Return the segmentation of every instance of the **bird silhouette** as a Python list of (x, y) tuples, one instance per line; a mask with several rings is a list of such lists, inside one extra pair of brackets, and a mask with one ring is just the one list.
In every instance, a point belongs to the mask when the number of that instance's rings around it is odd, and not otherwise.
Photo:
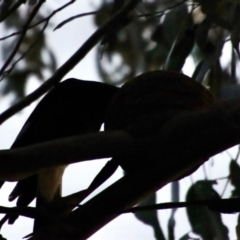
[[(124, 130), (130, 133), (134, 138), (139, 139), (147, 137), (158, 133), (164, 126), (168, 122), (181, 113), (192, 111), (203, 108), (206, 108), (215, 101), (213, 95), (203, 86), (184, 74), (178, 72), (157, 70), (157, 71), (148, 72), (140, 75), (132, 79), (125, 83), (112, 99), (108, 108), (106, 115), (105, 127), (106, 131), (117, 130)], [(126, 157), (119, 159), (115, 159), (127, 173), (133, 173), (137, 171), (144, 171), (150, 167), (154, 167), (154, 160), (147, 160), (143, 158), (133, 159), (126, 156)], [(191, 169), (180, 177), (181, 178), (190, 174), (198, 168), (198, 166)], [(168, 149), (172, 149), (170, 145)]]
[[(88, 81), (84, 81), (72, 78), (64, 81), (56, 86), (55, 88), (47, 93), (38, 104), (22, 128), (11, 148), (18, 148), (61, 138), (85, 134), (98, 131), (104, 121), (105, 112), (109, 102), (112, 97), (118, 90), (116, 87), (98, 82)], [(50, 168), (24, 179), (19, 181), (9, 196), (9, 200), (12, 201), (17, 198), (17, 206), (27, 206), (37, 195), (37, 207), (43, 206), (56, 199), (61, 196), (61, 188), (62, 176), (66, 166), (59, 166)], [(34, 229), (35, 231), (44, 227), (44, 220), (40, 220), (36, 219)], [(7, 216), (9, 223), (13, 223), (18, 216)]]

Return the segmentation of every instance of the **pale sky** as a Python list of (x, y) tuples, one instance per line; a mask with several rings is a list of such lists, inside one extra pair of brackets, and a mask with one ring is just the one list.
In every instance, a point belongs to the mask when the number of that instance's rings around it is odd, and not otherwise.
[[(54, 32), (48, 30), (48, 40), (56, 54), (59, 66), (77, 50), (82, 44), (94, 31), (94, 26), (91, 17), (84, 17), (68, 24), (62, 28)], [(139, 221), (131, 214), (126, 214), (119, 217), (110, 223), (91, 237), (90, 240), (137, 240), (154, 239), (152, 229)], [(104, 163), (104, 161), (91, 161), (73, 165), (68, 168), (64, 176), (63, 183), (63, 196), (81, 190), (87, 186)], [(19, 131), (36, 104), (36, 102), (23, 111), (10, 119), (0, 127), (0, 136), (4, 136), (0, 140), (0, 148), (5, 149), (9, 148), (17, 135)], [(72, 70), (64, 79), (71, 77), (87, 80), (101, 80), (98, 76), (95, 64), (95, 50), (92, 50), (79, 65)], [(21, 218), (12, 226), (3, 225), (2, 235), (10, 240), (16, 240), (20, 239), (31, 232), (31, 221), (25, 218)], [(210, 161), (205, 164), (208, 175), (210, 179), (226, 176), (228, 167), (227, 154), (221, 154), (214, 159), (214, 169), (211, 165), (213, 161)], [(53, 20), (56, 25), (64, 19), (73, 15), (94, 10), (90, 1), (77, 1), (75, 4), (55, 16)], [(176, 217), (176, 240), (191, 230), (185, 215), (185, 209), (177, 210)], [(192, 179), (188, 177), (181, 181), (181, 201), (184, 201), (186, 189), (191, 185), (192, 180), (204, 179), (204, 172), (201, 167), (193, 176)], [(234, 232), (234, 227), (236, 223), (236, 215), (224, 215), (224, 222), (229, 228), (231, 225), (230, 239), (236, 239)], [(0, 192), (0, 204), (6, 206), (14, 206), (9, 204), (7, 200), (7, 195), (11, 190), (13, 183), (4, 186)], [(167, 234), (167, 222), (170, 214), (170, 210), (163, 210), (158, 213), (163, 231)], [(167, 186), (158, 193), (158, 202), (170, 201), (170, 187)], [(32, 78), (27, 85), (26, 92), (29, 93), (40, 84)], [(0, 112), (7, 108), (7, 101), (1, 98), (0, 107)], [(66, 1), (56, 1), (46, 2), (46, 5), (58, 6)], [(108, 183), (108, 185), (122, 175), (120, 168), (113, 178)], [(191, 62), (189, 59), (185, 66), (186, 72), (190, 74)], [(231, 155), (235, 156), (236, 152), (236, 148), (231, 150)], [(221, 190), (223, 185), (217, 187)]]

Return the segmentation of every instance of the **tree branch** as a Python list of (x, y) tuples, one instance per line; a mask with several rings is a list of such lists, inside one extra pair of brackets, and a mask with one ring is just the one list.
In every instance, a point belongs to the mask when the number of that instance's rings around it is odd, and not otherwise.
[[(238, 196), (237, 198), (221, 199), (209, 199), (199, 200), (184, 202), (169, 202), (151, 205), (143, 206), (139, 206), (124, 210), (124, 211), (120, 212), (120, 214), (130, 213), (134, 213), (142, 211), (157, 210), (162, 210), (178, 208), (195, 207), (209, 207), (209, 209), (215, 211), (228, 214), (233, 213), (239, 212), (240, 206), (239, 208), (239, 203), (240, 199)], [(238, 208), (235, 207), (238, 206)]]
[[(69, 216), (68, 223), (75, 231), (73, 232), (72, 239), (86, 239), (110, 221), (119, 215), (119, 211), (123, 211), (136, 204), (143, 198), (161, 188), (181, 174), (197, 164), (206, 160), (206, 158), (237, 144), (240, 139), (240, 118), (239, 111), (240, 109), (239, 100), (234, 100), (215, 104), (209, 109), (180, 116), (176, 118), (163, 129), (161, 136), (157, 136), (158, 142), (154, 142), (153, 138), (143, 142), (147, 143), (146, 147), (151, 147), (147, 151), (146, 158), (149, 153), (151, 158), (159, 158), (159, 161), (150, 169), (144, 173), (137, 173), (133, 176), (127, 175), (92, 199), (90, 200), (80, 208), (76, 210)], [(137, 149), (141, 150), (144, 145), (141, 143)], [(164, 149), (158, 150), (161, 146)], [(144, 149), (139, 155), (143, 154)], [(148, 158), (146, 161), (152, 160)]]
[(239, 143), (240, 139), (240, 99), (235, 99), (216, 103), (211, 105), (208, 109), (198, 110), (181, 114), (176, 117), (162, 128), (157, 134), (144, 139), (134, 140), (132, 136), (126, 132), (122, 131), (117, 131), (89, 134), (57, 140), (22, 148), (0, 151), (0, 179), (7, 180), (13, 176), (20, 173), (35, 172), (45, 168), (93, 159), (111, 157), (113, 156), (122, 157), (131, 155), (133, 159), (136, 159), (136, 167), (139, 163), (139, 157), (146, 159), (146, 166), (153, 164), (156, 169), (178, 167), (186, 166), (195, 162), (195, 164), (202, 163), (210, 157)]
[[(29, 146), (30, 147), (19, 148), (8, 150), (0, 150), (0, 179), (6, 181), (16, 181), (36, 173), (46, 168), (59, 166), (72, 163), (77, 162), (110, 157), (114, 155), (121, 155), (121, 151), (130, 152), (133, 147), (134, 139), (127, 133), (123, 131), (117, 131), (113, 132), (104, 132), (73, 137), (66, 138)], [(118, 149), (120, 145), (122, 149)]]
[[(69, 234), (69, 239), (86, 239), (108, 222), (119, 216), (119, 212), (123, 211), (138, 203), (141, 199), (154, 192), (173, 180), (187, 172), (193, 167), (205, 161), (210, 157), (239, 143), (240, 139), (240, 99), (235, 99), (216, 103), (211, 105), (206, 109), (198, 110), (190, 112), (184, 112), (176, 117), (162, 128), (156, 135), (143, 139), (135, 140), (127, 133), (123, 131), (97, 133), (76, 137), (63, 139), (36, 145), (30, 147), (24, 148), (0, 151), (0, 173), (1, 179), (5, 180), (11, 177), (19, 176), (23, 177), (22, 172), (28, 175), (37, 172), (41, 169), (49, 167), (97, 158), (110, 157), (110, 156), (119, 157), (130, 156), (132, 161), (136, 161), (136, 173), (128, 174), (79, 208), (71, 213), (68, 218), (63, 221), (67, 225), (67, 232), (60, 232), (66, 230), (65, 228), (59, 228), (58, 224), (62, 224), (62, 222), (50, 226), (49, 230), (34, 237), (33, 239), (50, 239), (46, 237), (51, 235), (51, 239), (66, 239), (66, 234)], [(146, 168), (142, 171), (138, 171), (138, 163), (139, 158), (145, 158)], [(47, 234), (44, 238), (42, 234)]]
[[(71, 0), (53, 11), (52, 12), (52, 13), (45, 18), (40, 20), (33, 24), (28, 27), (28, 30), (37, 26), (41, 24), (41, 23), (45, 23), (45, 25), (48, 25), (49, 22), (52, 17), (57, 13), (61, 11), (70, 5), (72, 4), (77, 0)], [(14, 36), (18, 35), (22, 33), (22, 30), (16, 32), (14, 32), (6, 36), (0, 38), (0, 41), (7, 39)]]
[(14, 57), (19, 49), (22, 43), (27, 32), (28, 28), (30, 25), (32, 21), (39, 11), (39, 10), (44, 2), (46, 1), (42, 0), (40, 1), (39, 1), (33, 9), (31, 13), (24, 26), (23, 27), (22, 32), (11, 53), (0, 70), (0, 75), (1, 79), (3, 78), (2, 75), (4, 74), (5, 70), (9, 65), (12, 61)]
[(113, 15), (111, 19), (104, 24), (101, 28), (97, 29), (87, 41), (57, 70), (54, 75), (47, 80), (37, 89), (22, 100), (5, 111), (0, 115), (0, 124), (31, 103), (37, 99), (52, 87), (59, 82), (60, 82), (63, 77), (74, 67), (83, 59), (86, 55), (104, 36), (106, 32), (110, 29), (114, 28), (115, 25), (118, 25), (122, 18), (124, 16), (135, 7), (140, 0), (131, 0), (119, 11)]

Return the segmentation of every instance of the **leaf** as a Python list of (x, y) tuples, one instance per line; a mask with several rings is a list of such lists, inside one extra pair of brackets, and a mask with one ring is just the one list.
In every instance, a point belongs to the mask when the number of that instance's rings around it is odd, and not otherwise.
[(192, 50), (194, 45), (195, 39), (195, 30), (193, 29), (188, 29), (187, 31), (186, 29), (184, 36), (180, 38), (177, 38), (173, 44), (170, 52), (167, 58), (166, 63), (164, 67), (164, 69), (169, 70), (181, 71), (181, 70), (185, 63), (186, 58), (188, 57)]
[(234, 190), (232, 190), (232, 194), (231, 197), (240, 197), (240, 167), (237, 162), (232, 160), (230, 163), (229, 168), (230, 173), (229, 178), (231, 182), (231, 183), (234, 187)]
[(201, 0), (200, 3), (202, 12), (206, 14), (208, 19), (212, 22), (219, 26), (220, 26), (224, 29), (231, 30), (231, 26), (229, 22), (225, 19), (223, 18), (222, 13), (224, 12), (225, 6), (225, 1), (223, 0), (210, 0), (212, 1), (206, 0)]
[(239, 84), (237, 85), (232, 85), (224, 87), (221, 88), (220, 93), (220, 98), (223, 99), (227, 99), (240, 98), (240, 86)]
[(152, 67), (149, 69), (156, 69), (160, 68), (160, 67), (164, 62), (168, 54), (168, 49), (162, 44), (157, 44), (154, 48), (146, 52), (145, 57), (145, 61)]
[(187, 233), (183, 235), (179, 240), (187, 240), (191, 239), (189, 235), (189, 233)]
[[(44, 30), (42, 33), (42, 26), (37, 24), (34, 28), (30, 28), (27, 33), (24, 37), (20, 47), (17, 52), (15, 56), (7, 69), (7, 74), (4, 75), (6, 79), (6, 84), (1, 91), (2, 94), (6, 94), (12, 92), (15, 94), (15, 98), (13, 102), (20, 99), (17, 99), (24, 97), (25, 93), (25, 84), (30, 77), (36, 77), (40, 80), (44, 80), (44, 74), (48, 69), (47, 73), (50, 74), (54, 73), (56, 69), (56, 64), (53, 62), (54, 58), (53, 54), (49, 53), (47, 46), (46, 39), (46, 33)], [(14, 11), (4, 22), (6, 29), (16, 32), (21, 31), (29, 16), (26, 14), (21, 14), (20, 9), (17, 9), (17, 11)], [(8, 57), (17, 41), (17, 37), (13, 39), (7, 39), (3, 44), (3, 60), (5, 61)], [(36, 22), (44, 19), (39, 13), (35, 18)], [(27, 4), (25, 4), (26, 10), (33, 7)], [(51, 68), (55, 66), (55, 69)], [(47, 50), (45, 53), (44, 50)], [(47, 58), (45, 57), (47, 54)]]
[(238, 215), (238, 219), (235, 231), (236, 231), (237, 240), (238, 239), (240, 239), (240, 215)]
[(207, 78), (208, 85), (213, 93), (218, 96), (219, 94), (222, 83), (222, 79), (223, 73), (221, 64), (219, 59), (217, 59), (212, 65), (208, 75)]
[(218, 0), (210, 0), (212, 1), (204, 0), (199, 0), (200, 6), (201, 4), (201, 9), (203, 13), (208, 14), (216, 11), (217, 6), (218, 4)]
[(30, 5), (34, 5), (39, 1), (35, 0), (29, 0), (28, 3)]
[[(157, 215), (157, 211), (155, 210), (151, 210), (149, 211), (141, 211), (134, 213), (134, 214), (137, 219), (150, 226), (153, 228), (154, 234), (157, 240), (165, 240), (165, 238), (159, 222)], [(143, 206), (152, 205), (156, 204), (156, 193), (154, 193), (139, 204), (138, 206)]]
[[(101, 42), (101, 45), (103, 45), (109, 42), (113, 39), (114, 39), (116, 34), (129, 24), (132, 20), (133, 12), (130, 12), (124, 16), (119, 20), (118, 24), (116, 24), (114, 28), (112, 28), (107, 32), (106, 33)], [(113, 3), (113, 5), (111, 11), (111, 15), (113, 15), (119, 11), (124, 5), (125, 1), (123, 0), (114, 0)]]
[(209, 14), (208, 17), (213, 23), (229, 31), (233, 30), (232, 29), (232, 27), (228, 21), (227, 21), (219, 15), (216, 13), (212, 13), (214, 14)]
[(4, 238), (0, 233), (0, 240), (7, 240), (7, 238)]
[[(203, 239), (210, 240), (218, 239), (219, 240), (225, 240), (229, 239), (228, 236), (228, 231), (227, 227), (223, 224), (220, 213), (210, 211), (207, 207), (187, 207), (187, 212), (188, 218), (192, 227), (192, 231), (196, 234), (200, 235)], [(186, 197), (186, 201), (190, 201), (208, 199), (220, 199), (219, 194), (213, 189), (213, 185), (217, 182), (213, 181), (203, 180), (197, 182), (189, 188)]]
[(17, 70), (12, 73), (8, 78), (8, 81), (6, 81), (6, 85), (1, 90), (2, 94), (6, 94), (12, 92), (14, 92), (15, 96), (13, 97), (15, 97), (12, 101), (14, 102), (20, 98), (23, 98), (25, 95), (25, 85), (29, 76), (31, 73), (31, 71), (27, 69), (23, 69), (21, 70)]
[(188, 6), (185, 4), (181, 4), (181, 5), (172, 9), (167, 13), (162, 25), (163, 35), (166, 41), (169, 45), (169, 50), (180, 31), (183, 33), (189, 27), (186, 27), (184, 23), (188, 18), (189, 20), (189, 15)]
[(0, 5), (0, 18), (4, 17), (7, 12), (9, 12), (9, 11), (11, 8), (14, 2), (13, 0), (2, 0), (2, 3)]
[(234, 22), (235, 20), (233, 27), (233, 29), (232, 29), (230, 37), (231, 41), (233, 47), (237, 53), (239, 58), (240, 58), (239, 46), (239, 42), (240, 38), (239, 39), (240, 29), (240, 16), (239, 12), (240, 8), (240, 4), (237, 4), (236, 8), (234, 10)]
[(203, 60), (198, 63), (192, 76), (193, 79), (198, 82), (202, 82), (203, 81), (206, 74), (210, 68), (211, 67), (210, 63), (206, 60)]
[(202, 53), (207, 55), (208, 53), (206, 47), (207, 47), (208, 37), (208, 33), (210, 29), (211, 25), (211, 22), (206, 17), (201, 23), (197, 25), (196, 30), (196, 42), (198, 46)]
[[(168, 223), (168, 235), (169, 235), (168, 239), (170, 240), (174, 240), (175, 238), (174, 230), (175, 224), (175, 219), (174, 219), (177, 208), (171, 210), (171, 214)], [(171, 183), (171, 201), (174, 202), (179, 202), (179, 187), (180, 189), (179, 182), (177, 181), (175, 181)]]
[(184, 64), (186, 59), (191, 52), (194, 45), (195, 39), (195, 30), (193, 27), (193, 22), (191, 14), (189, 14), (187, 6), (185, 4), (173, 9), (167, 14), (165, 19), (163, 23), (163, 34), (165, 38), (169, 45), (169, 53), (166, 59), (164, 69), (168, 70), (172, 70), (179, 71), (181, 70)]

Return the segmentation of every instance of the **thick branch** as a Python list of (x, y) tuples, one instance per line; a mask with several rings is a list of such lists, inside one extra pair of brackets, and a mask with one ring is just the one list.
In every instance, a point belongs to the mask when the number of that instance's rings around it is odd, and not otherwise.
[[(240, 100), (229, 100), (224, 102), (219, 102), (212, 105), (207, 109), (190, 112), (186, 112), (176, 117), (162, 128), (156, 135), (135, 141), (129, 134), (123, 131), (106, 132), (90, 134), (52, 141), (23, 148), (0, 151), (0, 179), (6, 180), (18, 173), (29, 172), (36, 172), (44, 168), (73, 163), (79, 161), (116, 156), (132, 155), (134, 158), (143, 157), (147, 159), (147, 163), (153, 163), (158, 165), (157, 168), (162, 168), (181, 167), (181, 163), (186, 166), (194, 161), (197, 163), (205, 161), (206, 159), (239, 143), (240, 139)], [(138, 163), (136, 159), (136, 167)]]
[[(240, 139), (240, 100), (231, 100), (226, 102), (216, 103), (207, 109), (183, 114), (177, 117), (167, 125), (156, 135), (140, 141), (136, 142), (136, 152), (129, 153), (134, 157), (145, 156), (148, 162), (156, 160), (153, 168), (146, 169), (146, 172), (142, 173), (137, 172), (133, 175), (128, 174), (121, 179), (76, 210), (70, 215), (66, 222), (74, 229), (71, 233), (71, 239), (86, 239), (110, 221), (119, 216), (119, 212), (124, 210), (138, 203), (140, 199), (159, 189), (192, 167), (205, 161), (209, 157), (239, 143)], [(60, 239), (61, 234), (58, 230), (57, 234), (52, 232), (48, 232), (48, 236), (54, 237), (51, 239)], [(33, 239), (38, 239), (37, 236)]]
[(0, 150), (0, 179), (7, 181), (15, 181), (26, 177), (47, 168), (62, 165), (89, 160), (110, 157), (114, 155), (121, 155), (121, 151), (130, 152), (134, 145), (134, 139), (127, 133), (123, 131), (117, 131), (113, 132), (104, 132), (73, 137), (52, 141), (41, 144), (32, 145), (28, 147), (8, 150)]
[(36, 235), (33, 239), (51, 239), (66, 239), (66, 234), (72, 239), (86, 239), (107, 223), (119, 215), (119, 212), (123, 211), (139, 202), (142, 198), (159, 189), (193, 167), (205, 161), (211, 156), (239, 143), (240, 139), (240, 100), (230, 100), (211, 105), (208, 109), (190, 112), (186, 112), (176, 117), (162, 128), (157, 134), (146, 139), (134, 140), (130, 135), (125, 132), (110, 132), (91, 134), (83, 136), (55, 141), (15, 150), (6, 150), (0, 151), (0, 174), (3, 179), (19, 172), (26, 171), (36, 172), (41, 168), (50, 167), (63, 164), (97, 158), (115, 156), (119, 157), (130, 156), (136, 161), (136, 169), (138, 168), (137, 159), (145, 157), (149, 167), (145, 169), (145, 172), (140, 172), (136, 170), (136, 174), (128, 174), (69, 215), (65, 222), (72, 231), (61, 232), (66, 229), (53, 226), (53, 229), (41, 234), (40, 238)]
[[(207, 110), (198, 111), (188, 114), (184, 114), (176, 118), (164, 128), (162, 132), (155, 138), (151, 138), (140, 143), (138, 150), (141, 150), (144, 145), (151, 148), (145, 148), (140, 155), (146, 153), (146, 157), (150, 156), (149, 161), (152, 157), (156, 159), (159, 157), (159, 161), (154, 168), (143, 174), (137, 174), (134, 176), (126, 176), (89, 201), (81, 208), (73, 212), (69, 218), (69, 223), (76, 229), (71, 239), (86, 239), (110, 221), (119, 216), (118, 212), (138, 203), (140, 199), (159, 189), (175, 178), (180, 173), (184, 172), (198, 163), (219, 152), (238, 143), (240, 139), (240, 100), (233, 100), (215, 104)], [(147, 154), (144, 150), (148, 149)]]

